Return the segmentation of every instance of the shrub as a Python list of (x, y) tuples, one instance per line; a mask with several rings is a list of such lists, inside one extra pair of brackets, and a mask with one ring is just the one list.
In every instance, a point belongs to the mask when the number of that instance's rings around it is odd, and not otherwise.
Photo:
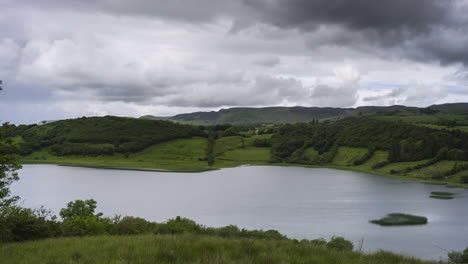
[(468, 263), (468, 246), (463, 252), (459, 252), (453, 251), (448, 253), (448, 257), (450, 262), (456, 263), (459, 264), (464, 263)]
[(62, 232), (64, 236), (81, 236), (98, 235), (106, 233), (106, 224), (95, 216), (86, 216), (82, 217), (76, 217), (69, 219), (64, 220), (62, 223)]
[(11, 207), (4, 210), (0, 218), (0, 242), (21, 241), (32, 240), (49, 237), (54, 237), (60, 234), (59, 223), (55, 221), (54, 217), (51, 218), (49, 212), (43, 209), (35, 210), (17, 207)]
[(92, 199), (88, 200), (78, 200), (71, 202), (68, 203), (66, 208), (61, 209), (60, 214), (61, 217), (66, 220), (78, 217), (87, 218), (85, 217), (95, 216), (98, 218), (103, 215), (100, 213), (94, 215), (95, 210), (97, 206), (97, 202), (95, 200)]
[(332, 237), (332, 239), (327, 243), (327, 247), (338, 251), (352, 251), (353, 249), (353, 243), (341, 237)]
[(465, 176), (462, 176), (460, 180), (462, 184), (468, 184), (468, 175), (463, 175)]
[(269, 139), (255, 139), (253, 143), (253, 146), (258, 147), (271, 147), (271, 143)]
[(151, 226), (151, 223), (146, 220), (142, 218), (136, 217), (127, 216), (122, 219), (116, 223), (116, 233), (120, 235), (125, 235), (140, 234), (148, 232)]
[(202, 227), (192, 220), (186, 218), (182, 218), (178, 216), (174, 219), (169, 220), (165, 223), (157, 225), (154, 232), (158, 234), (175, 234), (188, 233), (195, 234), (200, 232), (201, 228)]

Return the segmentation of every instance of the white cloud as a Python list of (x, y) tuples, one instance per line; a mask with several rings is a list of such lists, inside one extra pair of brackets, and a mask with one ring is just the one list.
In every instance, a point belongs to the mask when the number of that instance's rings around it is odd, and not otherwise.
[[(198, 4), (194, 10), (176, 8), (169, 2), (158, 11), (155, 4), (143, 1), (126, 11), (124, 2), (120, 1), (114, 6), (107, 1), (97, 1), (94, 9), (82, 3), (75, 3), (72, 8), (60, 1), (44, 1), (44, 7), (22, 0), (19, 7), (12, 1), (5, 7), (8, 12), (0, 15), (0, 79), (6, 80), (6, 90), (0, 94), (0, 104), (13, 110), (9, 112), (0, 111), (0, 119), (39, 121), (45, 119), (107, 114), (134, 116), (145, 114), (168, 115), (197, 110), (209, 110), (233, 106), (256, 106), (289, 105), (345, 107), (371, 104), (384, 105), (397, 103), (423, 106), (437, 102), (452, 101), (468, 94), (466, 72), (463, 64), (440, 64), (431, 60), (414, 60), (418, 54), (405, 54), (403, 47), (413, 48), (426, 45), (430, 49), (437, 40), (432, 34), (418, 42), (404, 42), (401, 47), (384, 48), (369, 40), (366, 33), (351, 31), (337, 24), (324, 24), (311, 30), (282, 27), (259, 21), (253, 13), (240, 14), (242, 9), (235, 0), (230, 0), (228, 4), (231, 10), (216, 1), (203, 0), (215, 4), (212, 8)], [(444, 43), (450, 40), (454, 31), (443, 32)], [(458, 86), (458, 98), (445, 86)], [(464, 40), (448, 50), (459, 51)], [(41, 114), (31, 112), (41, 108), (45, 109)], [(405, 86), (400, 93), (395, 92)]]

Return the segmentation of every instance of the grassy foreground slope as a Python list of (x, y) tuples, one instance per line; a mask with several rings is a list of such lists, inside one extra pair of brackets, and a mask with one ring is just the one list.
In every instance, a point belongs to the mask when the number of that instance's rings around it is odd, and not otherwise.
[(263, 263), (267, 264), (280, 263), (311, 263), (322, 264), (335, 263), (352, 264), (356, 263), (367, 264), (395, 264), (400, 263), (419, 264), (442, 263), (414, 259), (386, 252), (378, 252), (371, 254), (365, 254), (357, 252), (341, 252), (307, 241), (246, 239), (223, 238), (181, 234), (183, 235), (154, 235), (132, 236), (106, 236), (75, 238), (50, 239), (39, 241), (0, 245), (0, 263), (16, 263), (20, 264), (33, 263), (152, 263)]

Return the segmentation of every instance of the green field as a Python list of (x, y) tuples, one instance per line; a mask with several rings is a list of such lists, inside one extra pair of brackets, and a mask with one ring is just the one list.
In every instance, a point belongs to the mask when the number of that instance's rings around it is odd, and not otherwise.
[(394, 171), (400, 171), (404, 170), (408, 168), (411, 168), (418, 165), (423, 164), (429, 161), (430, 160), (420, 160), (422, 161), (406, 162), (402, 162), (392, 163), (385, 166), (379, 169), (378, 170), (384, 173), (391, 173), (392, 169)]
[(417, 178), (427, 179), (433, 177), (437, 177), (450, 171), (455, 165), (456, 164), (460, 165), (464, 164), (468, 164), (468, 162), (466, 161), (441, 161), (437, 163), (428, 167), (427, 167), (408, 173), (409, 176)]
[(214, 148), (214, 156), (218, 156), (226, 152), (238, 149), (239, 148), (245, 147), (245, 142), (243, 137), (239, 136), (231, 136), (227, 137), (223, 137), (217, 140), (216, 141)]
[(75, 238), (48, 239), (39, 241), (7, 244), (0, 244), (0, 263), (11, 264), (50, 263), (73, 263), (77, 264), (86, 263), (191, 263), (263, 263), (267, 264), (282, 263), (306, 263), (327, 264), (332, 263), (355, 264), (386, 264), (418, 264), (443, 263), (419, 260), (381, 251), (371, 254), (365, 254), (357, 252), (344, 252), (334, 250), (310, 241), (278, 240), (223, 238), (188, 234), (186, 235), (151, 235), (129, 236), (106, 236)]
[(387, 160), (388, 156), (388, 152), (384, 151), (376, 151), (372, 157), (363, 164), (358, 166), (354, 166), (354, 168), (367, 171), (375, 171), (372, 167), (379, 163), (384, 162)]
[(349, 166), (353, 165), (353, 161), (354, 162), (365, 155), (367, 153), (367, 149), (361, 148), (341, 147), (339, 147), (337, 153), (332, 162), (333, 164), (341, 166)]
[[(216, 141), (215, 149), (217, 154), (213, 166), (209, 167), (205, 159), (208, 140), (203, 138), (181, 139), (154, 145), (139, 152), (126, 156), (122, 154), (115, 154), (111, 156), (86, 157), (78, 156), (54, 156), (45, 149), (31, 154), (23, 158), (22, 162), (32, 164), (39, 163), (72, 165), (107, 168), (154, 169), (185, 172), (196, 172), (219, 168), (234, 167), (244, 165), (272, 165), (317, 167), (317, 165), (310, 166), (304, 165), (283, 163), (275, 164), (270, 163), (271, 157), (271, 149), (251, 146), (256, 138), (267, 138), (272, 135), (260, 135), (246, 138), (238, 136), (221, 138)], [(351, 170), (412, 180), (422, 180), (459, 185), (461, 177), (468, 174), (468, 170), (460, 172), (446, 179), (435, 181), (431, 178), (452, 169), (455, 164), (462, 165), (468, 162), (458, 161), (442, 161), (424, 168), (406, 173), (391, 174), (392, 170), (400, 171), (427, 162), (428, 160), (409, 162), (392, 163), (378, 169), (371, 168), (376, 164), (387, 160), (388, 153), (384, 151), (376, 151), (373, 156), (362, 165), (353, 166), (352, 163), (368, 151), (362, 148), (340, 147), (332, 163), (320, 163), (332, 153), (326, 153), (319, 155), (317, 151), (312, 148), (306, 149), (304, 153), (312, 162), (316, 162), (324, 167)]]
[(209, 169), (207, 164), (204, 160), (207, 140), (203, 138), (195, 138), (191, 139), (183, 139), (175, 140), (151, 146), (140, 152), (126, 156), (122, 154), (115, 154), (111, 156), (86, 157), (74, 156), (59, 157), (51, 155), (46, 149), (34, 153), (23, 158), (23, 163), (45, 163), (68, 164), (92, 166), (113, 167), (146, 168), (151, 168), (175, 171), (199, 171)]

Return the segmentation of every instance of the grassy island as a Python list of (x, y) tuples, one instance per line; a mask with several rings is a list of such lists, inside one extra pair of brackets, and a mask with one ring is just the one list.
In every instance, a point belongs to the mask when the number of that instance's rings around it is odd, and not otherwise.
[(454, 197), (455, 193), (447, 192), (431, 192), (430, 198), (445, 200), (450, 200), (456, 198)]
[(427, 218), (422, 216), (418, 216), (406, 214), (398, 213), (392, 213), (380, 219), (369, 221), (372, 223), (384, 226), (393, 226), (414, 225), (420, 225), (427, 224), (428, 222)]

